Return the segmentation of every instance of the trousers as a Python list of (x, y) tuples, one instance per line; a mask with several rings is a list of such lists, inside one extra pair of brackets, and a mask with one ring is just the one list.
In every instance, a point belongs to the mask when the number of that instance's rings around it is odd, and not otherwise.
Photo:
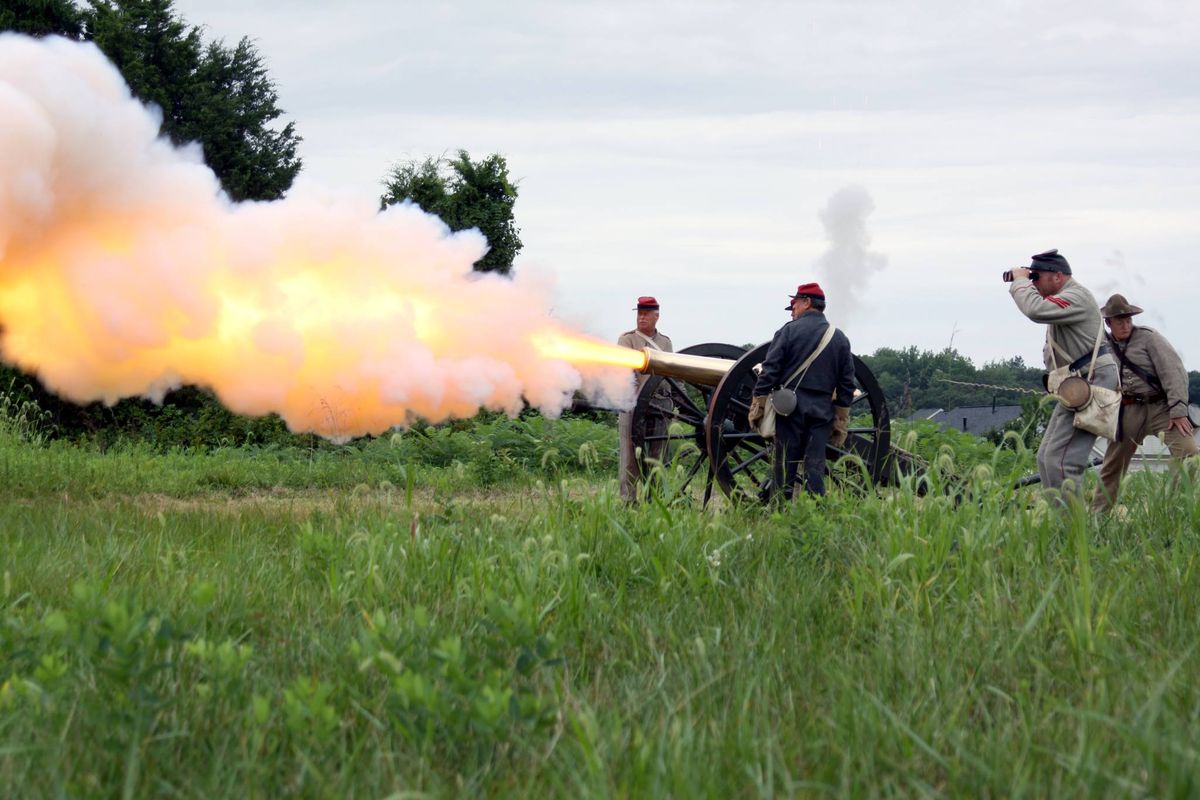
[[(641, 478), (641, 469), (633, 440), (633, 414), (629, 412), (621, 412), (618, 417), (620, 492), (621, 498), (628, 501), (637, 500), (637, 485)], [(668, 427), (667, 417), (655, 414), (645, 414), (646, 436), (662, 436), (666, 434)], [(642, 457), (661, 460), (666, 450), (666, 440), (656, 440), (649, 443)]]
[[(1091, 452), (1096, 438), (1095, 434), (1074, 427), (1074, 413), (1060, 403), (1054, 410), (1048, 423), (1037, 453), (1038, 472), (1044, 489), (1063, 496), (1073, 496), (1082, 500), (1083, 484), (1083, 475), (1089, 464)], [(1096, 367), (1093, 379), (1093, 384), (1116, 390), (1119, 384), (1119, 374), (1115, 364), (1106, 363)]]
[(814, 495), (825, 495), (826, 448), (832, 429), (831, 410), (820, 410), (816, 414), (799, 406), (794, 413), (787, 417), (777, 417), (774, 446), (772, 495), (781, 491), (786, 499), (791, 500), (802, 462), (804, 472), (804, 489)]
[(1172, 458), (1172, 470), (1176, 469), (1179, 463), (1185, 458), (1197, 455), (1200, 450), (1194, 438), (1183, 434), (1174, 428), (1168, 430), (1170, 419), (1167, 403), (1163, 401), (1156, 403), (1122, 406), (1118, 441), (1110, 443), (1100, 470), (1100, 483), (1097, 487), (1092, 500), (1092, 510), (1105, 513), (1115, 505), (1119, 496), (1120, 484), (1138, 447), (1148, 435), (1157, 435), (1165, 430), (1164, 439)]

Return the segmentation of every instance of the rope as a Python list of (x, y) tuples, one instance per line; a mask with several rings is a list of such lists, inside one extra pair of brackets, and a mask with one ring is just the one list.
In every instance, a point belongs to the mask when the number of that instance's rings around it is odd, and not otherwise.
[(996, 390), (1040, 395), (1045, 393), (1043, 390), (1018, 387), (1014, 387), (961, 381), (943, 378), (938, 378), (934, 380), (942, 382), (963, 386)]

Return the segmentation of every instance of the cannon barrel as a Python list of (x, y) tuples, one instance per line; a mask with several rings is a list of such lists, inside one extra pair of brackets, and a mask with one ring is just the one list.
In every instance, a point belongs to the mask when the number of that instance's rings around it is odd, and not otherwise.
[(666, 352), (645, 347), (646, 363), (640, 372), (650, 375), (656, 375), (684, 380), (691, 383), (716, 387), (736, 362), (728, 359)]

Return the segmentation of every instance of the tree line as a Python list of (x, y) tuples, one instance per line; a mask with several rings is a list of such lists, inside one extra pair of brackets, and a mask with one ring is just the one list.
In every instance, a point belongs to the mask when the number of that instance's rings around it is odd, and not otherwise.
[[(886, 398), (893, 419), (910, 415), (917, 410), (934, 408), (947, 409), (960, 406), (1021, 405), (1022, 399), (1030, 396), (1028, 390), (1043, 391), (1041, 366), (1029, 366), (1019, 356), (985, 363), (976, 368), (971, 360), (954, 349), (948, 348), (936, 352), (909, 347), (903, 349), (881, 348), (871, 355), (861, 357), (877, 379)], [(1200, 403), (1200, 371), (1189, 371), (1190, 402)]]
[(948, 409), (956, 406), (1017, 405), (1028, 390), (1042, 391), (1042, 368), (1026, 365), (1021, 357), (989, 362), (977, 368), (970, 359), (950, 347), (938, 352), (918, 350), (915, 346), (903, 349), (881, 348), (871, 355), (861, 357), (880, 383), (893, 418), (907, 416), (919, 409), (934, 408)]

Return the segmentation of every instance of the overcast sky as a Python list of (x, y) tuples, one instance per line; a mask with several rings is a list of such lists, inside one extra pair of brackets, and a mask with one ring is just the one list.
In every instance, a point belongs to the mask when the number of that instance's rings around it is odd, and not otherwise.
[[(277, 86), (280, 105), (303, 137), (301, 182), (333, 193), (377, 197), (391, 164), (466, 149), (475, 157), (503, 153), (521, 190), (515, 214), (525, 246), (516, 268), (551, 273), (559, 289), (555, 314), (609, 340), (634, 325), (633, 299), (651, 293), (663, 303), (660, 327), (679, 348), (704, 341), (763, 342), (789, 318), (783, 307), (797, 284), (816, 279), (831, 287), (829, 317), (847, 332), (857, 353), (910, 345), (938, 350), (950, 344), (978, 363), (1018, 355), (1039, 365), (1042, 331), (1015, 311), (999, 273), (1057, 246), (1101, 303), (1116, 290), (1148, 310), (1138, 321), (1164, 331), (1192, 369), (1200, 369), (1196, 277), (1200, 240), (1200, 2), (708, 2), (396, 2), (392, 0), (175, 0), (179, 12), (213, 39), (253, 38)], [(827, 221), (837, 225), (838, 248), (831, 258)]]

